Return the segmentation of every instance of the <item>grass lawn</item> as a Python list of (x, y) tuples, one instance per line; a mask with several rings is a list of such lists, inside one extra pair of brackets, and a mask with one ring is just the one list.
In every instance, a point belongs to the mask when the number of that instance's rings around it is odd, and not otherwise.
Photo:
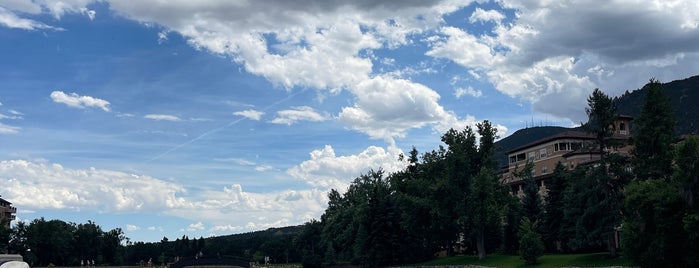
[(447, 265), (477, 265), (493, 267), (533, 267), (537, 268), (560, 267), (597, 267), (620, 266), (633, 266), (629, 259), (621, 257), (613, 259), (608, 259), (608, 253), (593, 253), (591, 254), (548, 254), (543, 256), (538, 259), (539, 264), (533, 265), (524, 265), (524, 261), (518, 255), (509, 255), (493, 254), (489, 255), (483, 260), (478, 260), (477, 256), (460, 256), (439, 258), (425, 263), (416, 264), (416, 266)]

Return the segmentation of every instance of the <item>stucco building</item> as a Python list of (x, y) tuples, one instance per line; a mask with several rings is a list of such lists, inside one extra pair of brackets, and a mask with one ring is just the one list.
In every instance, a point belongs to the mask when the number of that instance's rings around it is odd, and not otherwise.
[(2, 198), (0, 198), (0, 222), (4, 223), (5, 228), (10, 228), (10, 223), (11, 221), (16, 219), (16, 216), (14, 215), (17, 211), (16, 207), (11, 206), (10, 202)]
[[(504, 183), (511, 186), (514, 194), (521, 195), (523, 182), (515, 174), (529, 162), (533, 162), (532, 176), (539, 186), (542, 196), (546, 194), (546, 179), (550, 177), (558, 162), (562, 163), (566, 169), (573, 169), (581, 164), (596, 161), (600, 159), (598, 148), (595, 148), (595, 135), (581, 130), (570, 130), (535, 141), (508, 151), (508, 166), (501, 168), (501, 178)], [(624, 145), (612, 148), (604, 148), (608, 152), (628, 155), (632, 147), (626, 142), (631, 136), (630, 132), (632, 117), (620, 115), (615, 121), (613, 127), (614, 132), (611, 139), (617, 141)]]

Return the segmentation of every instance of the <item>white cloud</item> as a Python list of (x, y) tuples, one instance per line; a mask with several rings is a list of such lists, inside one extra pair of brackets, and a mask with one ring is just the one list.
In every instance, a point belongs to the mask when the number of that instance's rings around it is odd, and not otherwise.
[(234, 115), (238, 115), (252, 120), (259, 121), (261, 118), (265, 113), (264, 112), (251, 109), (247, 109), (249, 110), (238, 111), (233, 113)]
[(0, 120), (5, 119), (14, 120), (23, 119), (23, 117), (19, 115), (7, 115), (0, 113)]
[(173, 115), (159, 114), (148, 114), (144, 116), (144, 118), (159, 121), (166, 121), (177, 122), (182, 120), (178, 117)]
[(91, 20), (95, 20), (94, 19), (96, 15), (96, 11), (95, 10), (91, 10), (83, 7), (84, 8), (80, 8), (80, 12), (85, 15)]
[(263, 172), (271, 170), (274, 170), (274, 167), (269, 165), (261, 165), (256, 167), (255, 166), (255, 170), (259, 172)]
[(164, 232), (164, 231), (163, 227), (159, 226), (150, 226), (146, 228), (149, 231), (155, 231)]
[(185, 189), (180, 186), (147, 176), (135, 175), (115, 171), (94, 169), (80, 170), (65, 168), (59, 164), (39, 163), (22, 160), (0, 161), (0, 187), (4, 189), (4, 195), (12, 199), (14, 204), (31, 209), (64, 209), (80, 211), (84, 209), (103, 212), (123, 212), (154, 211), (182, 206), (186, 200), (176, 195), (184, 193)]
[(501, 55), (494, 52), (485, 40), (480, 39), (458, 28), (452, 27), (442, 27), (441, 32), (447, 39), (441, 38), (437, 41), (433, 43), (431, 48), (425, 55), (441, 58), (449, 59), (459, 64), (469, 68), (484, 69), (488, 69), (502, 61)]
[(473, 124), (470, 119), (463, 120), (458, 118), (453, 112), (447, 111), (438, 103), (440, 96), (437, 92), (423, 85), (407, 80), (381, 76), (377, 76), (370, 80), (365, 81), (350, 90), (356, 95), (356, 103), (350, 107), (344, 107), (339, 114), (339, 120), (353, 129), (366, 134), (373, 138), (391, 141), (397, 137), (404, 137), (409, 129), (418, 128), (430, 125), (437, 131), (444, 131), (441, 126), (452, 125), (460, 127)]
[(491, 21), (494, 22), (499, 23), (506, 17), (502, 13), (496, 10), (487, 10), (487, 11), (480, 8), (476, 8), (476, 9), (471, 15), (469, 18), (469, 22), (474, 23), (478, 21), (485, 22)]
[(474, 89), (470, 86), (467, 88), (457, 88), (454, 93), (454, 96), (458, 99), (466, 95), (469, 95), (474, 97), (477, 98), (482, 96), (482, 91)]
[(395, 172), (404, 168), (406, 163), (398, 160), (399, 155), (403, 153), (399, 148), (393, 147), (384, 148), (373, 146), (367, 148), (358, 154), (345, 156), (337, 156), (332, 146), (327, 145), (323, 148), (310, 152), (310, 159), (303, 162), (298, 165), (287, 170), (287, 174), (293, 177), (304, 181), (311, 186), (326, 189), (336, 189), (343, 192), (352, 180), (362, 174), (366, 173), (372, 169), (376, 171), (382, 169), (387, 172)]
[(127, 224), (126, 226), (126, 230), (129, 231), (136, 231), (142, 229), (139, 226), (130, 224)]
[(271, 123), (280, 124), (292, 125), (299, 121), (305, 121), (318, 122), (327, 120), (328, 116), (319, 113), (312, 108), (307, 106), (302, 106), (298, 107), (293, 107), (292, 109), (277, 111), (277, 117), (270, 121)]
[(17, 0), (3, 0), (2, 5), (6, 8), (10, 10), (17, 11), (24, 13), (33, 14), (37, 14), (41, 13), (42, 9), (40, 4), (33, 2), (35, 1)]
[(74, 108), (84, 109), (91, 107), (99, 108), (105, 111), (109, 111), (111, 109), (109, 107), (110, 103), (105, 100), (88, 96), (81, 96), (75, 93), (67, 94), (61, 91), (54, 91), (49, 95), (53, 101), (57, 103), (62, 103)]
[(14, 134), (18, 133), (21, 128), (4, 124), (0, 122), (0, 134)]
[[(3, 196), (25, 210), (51, 209), (81, 211), (93, 211), (101, 213), (159, 213), (196, 221), (188, 229), (204, 230), (209, 225), (214, 232), (220, 226), (235, 226), (235, 230), (246, 231), (300, 224), (312, 218), (318, 218), (327, 204), (327, 192), (314, 189), (298, 191), (285, 190), (262, 193), (245, 192), (239, 183), (217, 190), (206, 190), (189, 193), (183, 186), (148, 176), (130, 174), (118, 171), (94, 169), (74, 169), (66, 168), (59, 164), (42, 161), (10, 160), (0, 162), (0, 186), (3, 190)], [(146, 230), (162, 232), (164, 228), (157, 226), (148, 226)], [(141, 228), (134, 225), (126, 228)]]
[(205, 229), (204, 225), (200, 220), (199, 222), (188, 225), (188, 226), (186, 229), (186, 231), (192, 232), (196, 231), (203, 230)]
[(10, 28), (14, 28), (26, 30), (37, 30), (41, 29), (61, 31), (64, 30), (61, 28), (50, 26), (41, 22), (29, 19), (21, 18), (9, 10), (8, 10), (0, 6), (0, 26), (4, 26)]

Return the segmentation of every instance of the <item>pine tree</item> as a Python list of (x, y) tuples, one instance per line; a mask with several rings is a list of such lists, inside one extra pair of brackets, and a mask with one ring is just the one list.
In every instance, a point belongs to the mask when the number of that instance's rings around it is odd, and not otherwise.
[(541, 200), (541, 196), (539, 193), (537, 184), (532, 176), (531, 172), (533, 168), (533, 164), (531, 162), (526, 164), (522, 171), (518, 174), (524, 183), (523, 193), (524, 191), (524, 196), (522, 197), (523, 217), (527, 218), (533, 222), (537, 221), (541, 219), (543, 214), (543, 208)]
[(634, 171), (636, 178), (641, 180), (654, 179), (662, 179), (669, 180), (672, 173), (672, 166), (674, 129), (676, 124), (671, 106), (669, 100), (663, 93), (663, 89), (661, 83), (656, 80), (652, 79), (646, 86), (647, 90), (647, 96), (639, 117), (634, 120), (633, 139), (635, 147), (632, 152), (634, 157), (632, 162)]
[(564, 167), (561, 162), (558, 162), (555, 168), (549, 183), (547, 185), (547, 194), (545, 200), (545, 211), (543, 229), (544, 229), (543, 236), (547, 246), (552, 250), (558, 251), (562, 251), (562, 243), (561, 226), (564, 215), (564, 191), (566, 187), (566, 172)]

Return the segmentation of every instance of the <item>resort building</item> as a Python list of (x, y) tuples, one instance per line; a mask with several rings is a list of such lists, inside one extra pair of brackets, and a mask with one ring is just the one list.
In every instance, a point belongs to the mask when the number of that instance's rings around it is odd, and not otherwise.
[[(539, 185), (539, 189), (542, 196), (546, 194), (546, 182), (559, 162), (567, 169), (573, 169), (578, 165), (596, 161), (600, 159), (599, 151), (595, 146), (595, 135), (581, 130), (570, 130), (535, 141), (516, 148), (508, 152), (508, 165), (501, 168), (501, 178), (504, 183), (510, 185), (514, 194), (522, 195), (522, 180), (515, 175), (529, 162), (533, 163), (532, 176)], [(621, 141), (624, 145), (631, 136), (630, 130), (632, 117), (619, 115), (614, 122), (612, 140)], [(623, 145), (620, 147), (604, 149), (608, 152), (628, 155), (632, 146)]]
[(11, 206), (10, 202), (2, 198), (0, 198), (0, 222), (4, 223), (4, 227), (6, 228), (10, 228), (10, 223), (11, 221), (16, 219), (16, 216), (14, 215), (17, 211), (16, 207)]

